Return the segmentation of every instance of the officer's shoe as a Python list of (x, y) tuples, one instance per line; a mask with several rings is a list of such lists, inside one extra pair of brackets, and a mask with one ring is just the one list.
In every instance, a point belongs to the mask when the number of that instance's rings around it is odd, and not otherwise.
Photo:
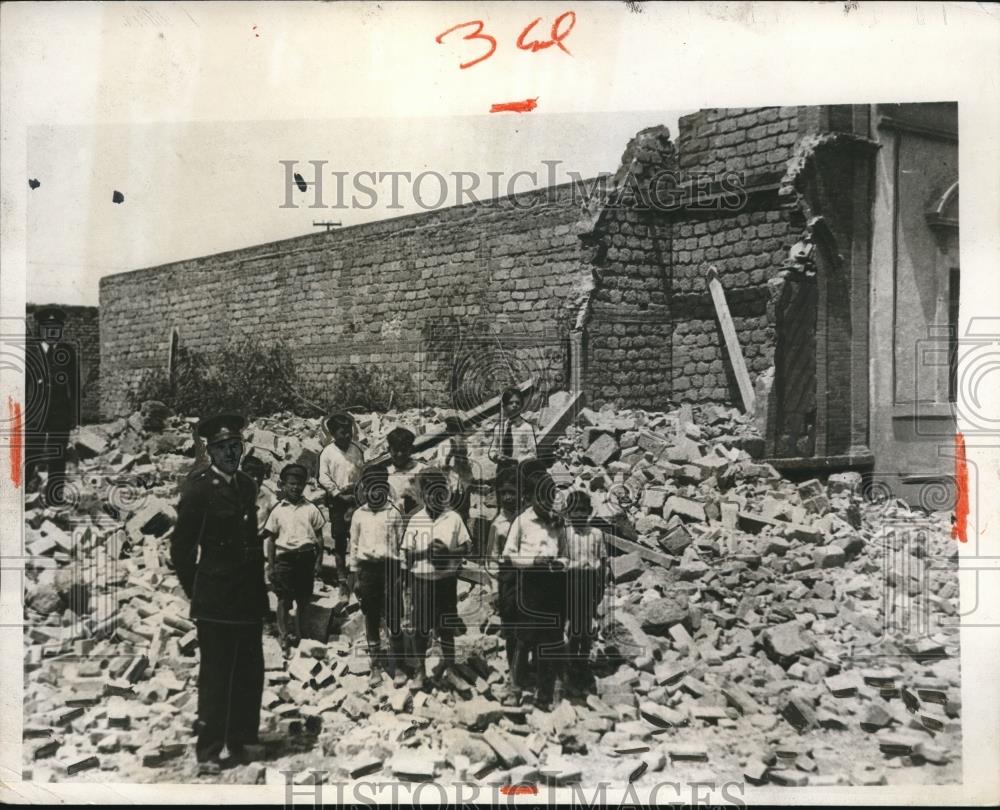
[(222, 766), (219, 755), (216, 754), (202, 757), (198, 757), (197, 762), (196, 771), (199, 776), (210, 776), (217, 775), (221, 772)]
[(227, 747), (229, 755), (224, 764), (227, 767), (232, 767), (238, 765), (247, 765), (258, 759), (262, 759), (264, 755), (263, 746), (256, 744), (233, 744)]

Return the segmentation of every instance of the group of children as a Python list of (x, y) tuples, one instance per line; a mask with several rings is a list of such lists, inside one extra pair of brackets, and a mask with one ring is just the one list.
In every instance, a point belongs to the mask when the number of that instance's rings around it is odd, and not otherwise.
[[(400, 426), (387, 435), (390, 465), (365, 464), (363, 451), (353, 440), (354, 422), (350, 414), (335, 414), (324, 423), (332, 442), (320, 454), (318, 479), (326, 495), (338, 586), (346, 597), (353, 591), (363, 613), (374, 686), (386, 670), (398, 688), (407, 682), (403, 631), (404, 594), (408, 592), (414, 647), (418, 663), (410, 688), (421, 689), (428, 676), (425, 660), (433, 635), (441, 646), (441, 661), (430, 677), (438, 678), (455, 662), (455, 634), (461, 623), (457, 609), (457, 583), (462, 561), (473, 553), (473, 540), (466, 525), (468, 498), (448, 472), (413, 459), (414, 433)], [(490, 525), (481, 561), (496, 573), (496, 598), (511, 676), (508, 704), (521, 703), (533, 670), (536, 677), (535, 703), (544, 706), (554, 701), (557, 683), (572, 689), (586, 688), (587, 666), (564, 668), (565, 662), (587, 663), (596, 612), (604, 590), (605, 563), (603, 534), (589, 524), (591, 505), (587, 492), (573, 491), (564, 497), (537, 458), (533, 429), (521, 416), (521, 393), (515, 388), (502, 394), (502, 413), (489, 454), (497, 463), (497, 513)], [(257, 510), (268, 513), (259, 523), (266, 550), (267, 578), (278, 599), (277, 628), (286, 655), (302, 636), (302, 619), (323, 561), (322, 529), (327, 520), (317, 506), (302, 497), (309, 472), (300, 464), (289, 464), (282, 469), (280, 494), (260, 487)], [(261, 483), (265, 473), (252, 457), (243, 467)], [(383, 622), (390, 642), (387, 655), (380, 644)], [(454, 435), (460, 435), (461, 425), (448, 426)]]

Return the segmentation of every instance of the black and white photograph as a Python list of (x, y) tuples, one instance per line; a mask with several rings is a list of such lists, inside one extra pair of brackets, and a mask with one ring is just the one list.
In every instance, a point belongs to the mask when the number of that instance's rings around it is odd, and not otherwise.
[[(6, 4), (2, 11), (4, 123), (3, 446), (4, 801), (227, 803), (705, 804), (808, 803), (990, 804), (997, 799), (997, 558), (997, 214), (996, 61), (972, 82), (960, 52), (989, 54), (1000, 42), (998, 14), (969, 4), (675, 4), (239, 3)], [(936, 36), (939, 48), (921, 64), (911, 54)], [(826, 25), (842, 44), (804, 41)], [(801, 68), (830, 78), (829, 85), (787, 75)], [(913, 36), (896, 46), (886, 32), (895, 25)], [(703, 30), (700, 56), (684, 49)]]

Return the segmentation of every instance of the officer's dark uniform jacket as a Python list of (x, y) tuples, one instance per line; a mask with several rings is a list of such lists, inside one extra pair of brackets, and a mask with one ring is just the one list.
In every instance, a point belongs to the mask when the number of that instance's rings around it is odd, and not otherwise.
[(191, 619), (246, 623), (262, 621), (268, 610), (268, 601), (264, 575), (263, 543), (258, 536), (256, 509), (256, 483), (242, 471), (234, 472), (234, 482), (228, 482), (212, 467), (194, 471), (182, 486), (176, 522), (171, 542), (171, 559), (181, 584), (191, 603)]
[(67, 342), (49, 342), (47, 351), (42, 349), (42, 339), (32, 337), (27, 339), (25, 350), (25, 386), (28, 405), (25, 410), (25, 430), (29, 432), (41, 432), (68, 433), (78, 424), (79, 366), (74, 344)]

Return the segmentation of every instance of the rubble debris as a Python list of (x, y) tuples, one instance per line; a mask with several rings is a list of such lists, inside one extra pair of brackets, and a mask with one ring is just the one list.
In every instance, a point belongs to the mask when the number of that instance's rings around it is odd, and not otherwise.
[(613, 558), (612, 563), (612, 575), (616, 583), (625, 583), (636, 579), (645, 571), (645, 566), (638, 554), (633, 553), (620, 556)]
[[(874, 507), (861, 499), (860, 475), (845, 472), (794, 483), (751, 457), (754, 424), (732, 407), (686, 405), (665, 413), (584, 408), (564, 394), (552, 398), (545, 412), (563, 425), (546, 432), (561, 486), (588, 489), (605, 538), (613, 577), (604, 595), (593, 653), (594, 689), (544, 710), (504, 704), (508, 672), (496, 621), (463, 612), (466, 628), (458, 667), (422, 691), (394, 687), (388, 676), (373, 687), (358, 603), (318, 580), (299, 646), (286, 661), (270, 629), (265, 637), (265, 685), (260, 742), (269, 764), (234, 768), (235, 781), (285, 783), (280, 770), (333, 756), (351, 779), (384, 773), (409, 780), (472, 778), (503, 786), (517, 780), (586, 785), (621, 765), (621, 779), (648, 780), (655, 770), (709, 765), (717, 776), (775, 785), (882, 784), (921, 769), (959, 775), (960, 682), (954, 630), (959, 593), (954, 570), (920, 568), (929, 555), (944, 559), (953, 548), (946, 514), (912, 514), (900, 502)], [(72, 438), (82, 493), (72, 514), (27, 502), (25, 610), (25, 770), (40, 779), (101, 777), (186, 781), (193, 747), (198, 647), (186, 600), (164, 554), (175, 518), (178, 482), (200, 462), (190, 420), (151, 405), (128, 419), (81, 429)], [(272, 488), (283, 462), (317, 457), (325, 440), (319, 420), (276, 414), (248, 425), (248, 448), (272, 462)], [(358, 439), (369, 458), (383, 459), (385, 435), (399, 423), (415, 431), (424, 458), (446, 434), (439, 408), (357, 415)], [(894, 593), (919, 600), (935, 624), (925, 638), (883, 639), (884, 610)], [(490, 603), (493, 573), (472, 561), (460, 573), (460, 610)], [(483, 420), (467, 436), (474, 479), (488, 480), (495, 466), (484, 462), (493, 427)], [(879, 531), (884, 523), (918, 516), (927, 541), (901, 549)], [(904, 568), (886, 566), (890, 554), (904, 554), (928, 584), (921, 592)], [(877, 766), (851, 769), (837, 753), (860, 750)], [(884, 643), (893, 665), (870, 667)], [(322, 493), (311, 481), (304, 495), (316, 500)]]

